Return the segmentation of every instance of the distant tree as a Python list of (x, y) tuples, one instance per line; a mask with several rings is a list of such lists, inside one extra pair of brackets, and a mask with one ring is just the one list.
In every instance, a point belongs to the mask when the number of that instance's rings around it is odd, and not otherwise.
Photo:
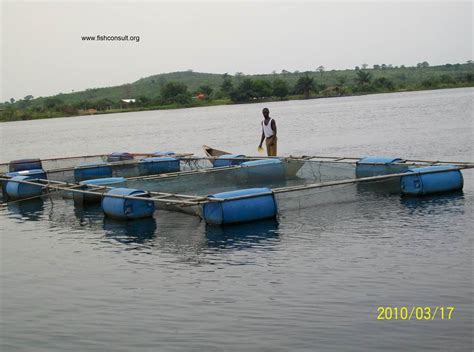
[(123, 87), (123, 94), (125, 99), (128, 99), (132, 97), (132, 85), (130, 84), (124, 84)]
[(242, 78), (244, 75), (244, 73), (242, 72), (236, 72), (235, 75), (234, 75), (238, 83), (239, 82), (240, 82)]
[(359, 66), (355, 66), (355, 68), (353, 68), (357, 71), (360, 70)]
[(426, 61), (424, 61), (420, 63), (417, 63), (417, 67), (420, 68), (425, 68), (429, 67), (429, 63)]
[(225, 95), (229, 96), (230, 94), (233, 90), (233, 86), (232, 81), (230, 77), (226, 72), (222, 77), (223, 79), (223, 81), (221, 85), (221, 90), (224, 94)]
[(43, 103), (44, 107), (48, 109), (55, 109), (59, 108), (59, 106), (63, 104), (63, 102), (60, 98), (56, 97), (48, 97), (50, 98), (46, 98)]
[(24, 100), (28, 101), (33, 99), (34, 98), (33, 95), (28, 95), (24, 97)]
[(271, 74), (275, 76), (277, 74), (276, 70), (274, 70), (270, 73), (273, 73)]
[(381, 77), (374, 80), (373, 85), (377, 88), (382, 89), (389, 90), (391, 91), (395, 89), (395, 86), (393, 82), (385, 77)]
[(165, 84), (161, 91), (161, 96), (163, 103), (168, 104), (172, 103), (185, 104), (190, 102), (191, 98), (189, 93), (185, 84), (171, 81)]
[(448, 84), (452, 84), (456, 83), (455, 79), (452, 76), (448, 75), (444, 74), (446, 75), (441, 75), (440, 78), (441, 83)]
[(243, 102), (248, 101), (256, 97), (256, 94), (254, 88), (254, 84), (252, 80), (247, 78), (248, 79), (243, 79), (237, 87), (237, 88), (233, 90), (230, 94), (232, 101), (237, 102)]
[(321, 78), (325, 70), (324, 66), (318, 66), (316, 70), (320, 73), (321, 76)]
[(338, 76), (336, 79), (338, 83), (337, 85), (340, 87), (343, 87), (346, 82), (346, 80), (347, 80), (345, 76)]
[[(109, 99), (105, 98), (95, 101), (91, 102), (89, 102), (88, 107), (89, 108), (93, 108), (97, 110), (106, 110), (111, 109), (111, 108), (114, 103), (114, 102)], [(129, 103), (132, 104), (134, 103)], [(64, 106), (63, 109), (64, 111)]]
[(295, 70), (294, 73), (294, 74), (298, 74), (301, 72), (299, 70)]
[(469, 64), (473, 64), (474, 62), (473, 60), (467, 60), (466, 63)]
[(10, 98), (10, 102), (12, 105), (15, 101), (15, 99), (14, 98)]
[(400, 68), (404, 68), (403, 69), (407, 67), (404, 65), (400, 65)]
[[(143, 96), (141, 96), (137, 99), (137, 103), (140, 105), (144, 106), (148, 104), (150, 101), (151, 100), (147, 97), (142, 95)], [(112, 105), (111, 103), (110, 105)]]
[(213, 91), (213, 88), (211, 86), (207, 85), (201, 85), (200, 87), (199, 85), (198, 91), (199, 93), (203, 93), (207, 98), (210, 97)]
[(268, 81), (264, 80), (255, 80), (253, 83), (253, 89), (255, 93), (255, 97), (258, 98), (263, 98), (272, 96), (272, 92), (273, 92), (271, 85)]
[(311, 91), (315, 91), (316, 88), (315, 83), (313, 78), (307, 75), (303, 75), (305, 76), (300, 77), (296, 83), (295, 88), (295, 92), (298, 94), (304, 94), (305, 99), (309, 98), (310, 93)]
[(369, 84), (371, 80), (372, 74), (371, 76), (370, 72), (362, 70), (359, 70), (356, 75), (356, 79), (355, 80), (358, 85), (361, 86), (365, 84)]
[(283, 74), (289, 74), (290, 72), (284, 69), (280, 72)]
[(373, 69), (380, 69), (381, 68), (380, 65), (376, 64), (374, 64), (373, 67)]
[(467, 73), (460, 79), (469, 83), (470, 83), (474, 82), (474, 73)]
[(279, 79), (275, 79), (273, 82), (273, 96), (275, 96), (281, 99), (282, 99), (288, 96), (289, 92), (289, 88), (287, 82), (283, 80)]
[(385, 68), (386, 70), (388, 66), (386, 64), (382, 64), (381, 67), (381, 69), (385, 70)]
[(437, 86), (439, 82), (438, 81), (435, 77), (431, 77), (427, 79), (426, 79), (421, 82), (421, 86), (425, 88), (432, 88)]
[(362, 63), (362, 68), (365, 69), (368, 67), (368, 64), (364, 63), (363, 65)]

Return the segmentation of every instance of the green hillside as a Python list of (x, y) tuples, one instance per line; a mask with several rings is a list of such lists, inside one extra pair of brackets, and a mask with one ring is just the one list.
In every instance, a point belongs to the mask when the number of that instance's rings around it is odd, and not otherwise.
[[(363, 67), (353, 69), (325, 71), (321, 65), (316, 71), (298, 72), (289, 72), (284, 70), (278, 73), (253, 75), (238, 73), (232, 75), (201, 73), (189, 71), (158, 74), (119, 86), (87, 89), (83, 91), (38, 98), (28, 96), (21, 100), (7, 102), (0, 104), (0, 121), (5, 121), (78, 115), (91, 108), (97, 113), (210, 105), (280, 99), (294, 99), (350, 95), (411, 90), (433, 89), (474, 86), (474, 64), (470, 61), (464, 64), (448, 64), (440, 66), (429, 66), (427, 62), (421, 63), (414, 67), (393, 67), (389, 65), (375, 65), (371, 68)], [(121, 99), (136, 99), (135, 103), (126, 104)], [(198, 100), (194, 97), (199, 93), (203, 93), (203, 99)]]

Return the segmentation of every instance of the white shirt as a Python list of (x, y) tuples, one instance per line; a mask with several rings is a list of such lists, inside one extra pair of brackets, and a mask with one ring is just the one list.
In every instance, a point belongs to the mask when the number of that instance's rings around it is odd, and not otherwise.
[(265, 124), (265, 120), (262, 121), (262, 126), (263, 132), (266, 138), (268, 138), (272, 137), (274, 133), (271, 125), (273, 120), (271, 117), (267, 125)]

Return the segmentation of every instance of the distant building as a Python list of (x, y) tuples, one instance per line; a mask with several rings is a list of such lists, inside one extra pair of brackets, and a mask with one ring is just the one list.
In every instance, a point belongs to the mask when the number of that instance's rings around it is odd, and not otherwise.
[(136, 99), (121, 99), (122, 102), (129, 103), (135, 103), (136, 101)]

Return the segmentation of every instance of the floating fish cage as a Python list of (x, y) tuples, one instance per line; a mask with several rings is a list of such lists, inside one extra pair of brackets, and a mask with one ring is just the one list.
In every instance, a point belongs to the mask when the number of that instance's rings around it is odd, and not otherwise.
[(51, 180), (72, 183), (101, 178), (126, 177), (126, 178), (144, 176), (205, 168), (212, 167), (212, 163), (208, 160), (201, 160), (198, 158), (192, 158), (190, 154), (179, 154), (172, 152), (160, 152), (150, 153), (139, 153), (117, 152), (106, 154), (50, 159), (22, 159), (0, 164), (0, 177), (13, 177), (15, 172), (37, 172), (41, 171), (45, 174), (44, 178)]
[(445, 164), (403, 160), (397, 157), (338, 158), (308, 157), (303, 158), (287, 157), (263, 158), (238, 155), (227, 155), (216, 158), (204, 158), (182, 157), (168, 153), (131, 159), (129, 154), (114, 154), (109, 157), (116, 161), (102, 163), (86, 161), (87, 165), (77, 165), (66, 172), (72, 172), (71, 182), (54, 179), (55, 171), (45, 168), (45, 161), (40, 161), (43, 169), (38, 169), (38, 159), (30, 162), (36, 169), (23, 169), (29, 163), (19, 162), (14, 164), (24, 170), (14, 171), (2, 178), (3, 193), (9, 198), (16, 199), (38, 197), (44, 192), (58, 191), (60, 195), (73, 197), (75, 204), (83, 206), (92, 203), (100, 203), (107, 217), (123, 220), (139, 219), (153, 216), (155, 209), (176, 211), (199, 216), (211, 225), (224, 225), (276, 218), (278, 213), (338, 202), (363, 201), (366, 194), (358, 187), (364, 185), (379, 191), (407, 196), (420, 196), (444, 192), (459, 191), (463, 186), (462, 169), (474, 167), (472, 163)]

